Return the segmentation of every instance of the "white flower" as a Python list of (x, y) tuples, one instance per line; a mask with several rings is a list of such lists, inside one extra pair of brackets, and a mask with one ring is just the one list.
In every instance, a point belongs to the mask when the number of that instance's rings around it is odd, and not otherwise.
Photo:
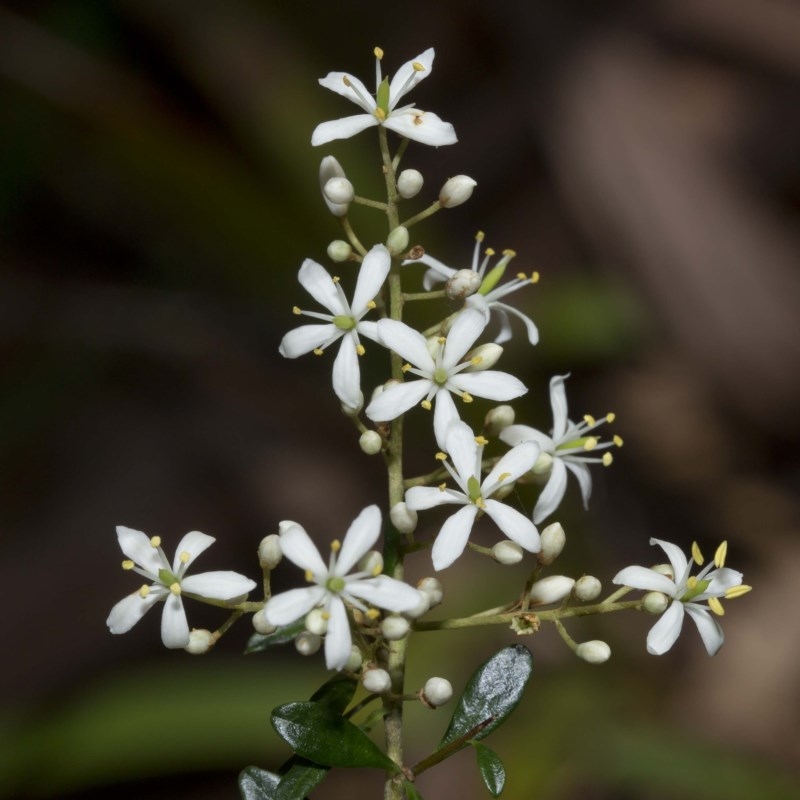
[(180, 540), (172, 566), (162, 550), (159, 537), (150, 538), (142, 532), (118, 525), (116, 530), (120, 547), (127, 558), (123, 563), (123, 568), (141, 575), (151, 582), (117, 603), (112, 610), (106, 622), (112, 634), (120, 634), (129, 631), (156, 602), (164, 601), (165, 605), (162, 617), (161, 632), (163, 644), (169, 648), (185, 648), (190, 642), (190, 633), (181, 595), (185, 592), (207, 598), (226, 601), (245, 596), (256, 587), (255, 582), (233, 571), (216, 571), (186, 577), (186, 572), (195, 559), (216, 540), (212, 537), (196, 531), (187, 534)]
[[(517, 309), (501, 301), (504, 297), (528, 285), (538, 282), (540, 276), (535, 272), (529, 277), (520, 272), (510, 281), (498, 286), (508, 264), (515, 255), (514, 250), (505, 250), (499, 262), (486, 274), (488, 264), (495, 251), (490, 248), (486, 249), (483, 260), (479, 262), (481, 245), (484, 239), (484, 233), (478, 232), (470, 270), (476, 274), (480, 283), (479, 290), (465, 299), (466, 305), (482, 311), (488, 318), (492, 314), (497, 314), (501, 327), (495, 341), (501, 343), (510, 339), (512, 334), (508, 314), (516, 316), (524, 323), (530, 343), (534, 345), (538, 343), (539, 336), (537, 327), (531, 319)], [(425, 254), (418, 259), (405, 261), (404, 264), (422, 263), (429, 267), (423, 279), (424, 287), (429, 291), (437, 282), (446, 281), (460, 271), (442, 263), (428, 254)]]
[[(672, 568), (672, 577), (668, 576), (659, 571), (639, 566), (631, 566), (622, 570), (614, 577), (613, 582), (636, 589), (660, 592), (673, 600), (650, 631), (647, 638), (647, 650), (652, 654), (661, 655), (670, 649), (679, 636), (685, 614), (689, 614), (695, 623), (709, 655), (714, 655), (724, 643), (723, 631), (710, 612), (720, 616), (725, 612), (719, 598), (733, 599), (750, 591), (751, 587), (742, 585), (743, 573), (724, 567), (728, 544), (724, 541), (716, 551), (714, 560), (707, 565), (695, 576), (691, 575), (693, 564), (676, 545), (653, 538), (649, 543), (659, 545), (666, 553)], [(692, 547), (693, 562), (702, 567), (704, 560), (695, 542)]]
[(459, 396), (466, 402), (472, 402), (474, 396), (499, 401), (506, 401), (526, 393), (527, 389), (521, 381), (507, 373), (491, 370), (467, 372), (468, 367), (475, 368), (479, 363), (478, 359), (462, 360), (486, 326), (486, 320), (481, 312), (469, 308), (458, 314), (450, 329), (448, 336), (439, 339), (432, 356), (424, 336), (402, 322), (385, 319), (377, 323), (379, 341), (409, 362), (403, 368), (405, 372), (419, 376), (421, 380), (409, 381), (388, 387), (370, 403), (366, 410), (367, 417), (375, 421), (389, 421), (404, 413), (420, 401), (425, 409), (430, 409), (435, 400), (434, 430), (438, 446), (446, 450), (445, 439), (448, 424), (459, 417), (450, 392)]
[(589, 454), (615, 446), (622, 446), (622, 439), (616, 435), (611, 442), (602, 442), (595, 436), (586, 434), (605, 423), (614, 421), (614, 414), (609, 414), (597, 421), (587, 414), (580, 423), (571, 422), (567, 416), (567, 404), (564, 382), (568, 375), (553, 377), (550, 382), (550, 399), (553, 415), (553, 428), (550, 436), (531, 427), (523, 425), (511, 425), (501, 430), (500, 439), (511, 446), (527, 441), (537, 442), (541, 449), (540, 460), (533, 472), (550, 475), (534, 509), (533, 520), (538, 524), (555, 511), (564, 496), (567, 483), (567, 469), (574, 474), (580, 486), (584, 506), (588, 507), (593, 482), (587, 463), (601, 463), (606, 466), (612, 463), (612, 455), (609, 451), (598, 457)]
[(304, 325), (291, 331), (284, 336), (279, 349), (280, 353), (287, 358), (294, 358), (312, 351), (319, 355), (337, 340), (342, 339), (333, 368), (333, 387), (337, 396), (346, 407), (353, 409), (360, 408), (363, 398), (360, 387), (360, 370), (357, 357), (365, 351), (358, 335), (376, 340), (376, 323), (362, 320), (364, 316), (375, 307), (374, 299), (382, 287), (391, 266), (390, 256), (384, 245), (376, 245), (365, 256), (359, 272), (352, 304), (348, 302), (337, 279), (332, 278), (322, 266), (310, 259), (305, 260), (299, 272), (298, 280), (308, 293), (332, 313), (304, 311), (296, 306), (293, 313), (323, 320), (323, 324)]
[(444, 484), (438, 487), (413, 487), (407, 490), (404, 500), (409, 509), (418, 511), (445, 504), (454, 504), (464, 506), (444, 522), (433, 545), (432, 558), (434, 569), (441, 570), (452, 564), (464, 550), (474, 523), (482, 512), (491, 518), (505, 535), (529, 552), (538, 552), (540, 548), (539, 533), (530, 519), (514, 509), (492, 498), (495, 493), (511, 484), (532, 467), (539, 455), (539, 447), (534, 443), (524, 443), (512, 449), (501, 458), (481, 483), (482, 455), (486, 439), (476, 438), (467, 423), (458, 420), (450, 423), (446, 437), (446, 449), (454, 466), (448, 464), (443, 455), (440, 459), (461, 490), (447, 489)]
[(334, 540), (329, 565), (325, 564), (318, 550), (304, 529), (295, 523), (285, 526), (281, 533), (281, 545), (285, 557), (306, 571), (306, 576), (312, 586), (291, 590), (272, 597), (265, 606), (265, 613), (269, 622), (275, 625), (286, 625), (298, 620), (316, 607), (322, 607), (328, 620), (325, 648), (326, 664), (329, 669), (340, 670), (346, 665), (351, 654), (352, 640), (345, 602), (365, 613), (370, 613), (365, 603), (394, 612), (403, 612), (415, 607), (421, 600), (420, 592), (405, 583), (386, 576), (364, 571), (347, 574), (370, 549), (378, 538), (381, 527), (381, 512), (375, 504), (364, 509), (352, 523), (342, 543)]
[(428, 49), (414, 59), (402, 65), (390, 82), (381, 75), (381, 60), (384, 52), (375, 47), (376, 63), (376, 90), (374, 98), (360, 80), (342, 72), (332, 72), (318, 81), (321, 85), (345, 97), (360, 106), (365, 113), (319, 124), (313, 132), (311, 142), (315, 146), (337, 139), (348, 138), (370, 127), (381, 125), (408, 139), (435, 146), (454, 144), (457, 140), (453, 126), (432, 113), (419, 110), (410, 105), (398, 107), (398, 101), (430, 73), (435, 53), (433, 48)]

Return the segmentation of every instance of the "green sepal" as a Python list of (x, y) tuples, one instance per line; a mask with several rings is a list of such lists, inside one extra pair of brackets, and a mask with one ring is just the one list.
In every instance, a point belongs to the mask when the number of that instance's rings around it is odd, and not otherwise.
[[(502, 649), (476, 670), (469, 680), (459, 700), (449, 725), (439, 745), (439, 749), (480, 728), (472, 738), (482, 739), (504, 722), (517, 706), (532, 672), (532, 657), (530, 651), (522, 645), (516, 644)], [(462, 746), (467, 744), (466, 739)]]
[(247, 654), (263, 652), (275, 646), (287, 643), (294, 640), (296, 636), (305, 630), (305, 625), (304, 618), (303, 618), (289, 625), (279, 627), (272, 633), (267, 635), (255, 633), (250, 637), (244, 652)]
[(276, 793), (280, 780), (279, 776), (266, 770), (253, 766), (249, 766), (242, 770), (238, 777), (238, 784), (242, 800), (276, 800)]
[(422, 796), (416, 788), (414, 784), (404, 779), (403, 784), (407, 800), (423, 800)]
[(506, 776), (504, 765), (498, 755), (492, 750), (482, 743), (472, 740), (471, 743), (475, 750), (477, 762), (481, 777), (487, 789), (492, 796), (496, 798), (502, 793), (505, 784)]
[(276, 732), (301, 756), (320, 765), (334, 767), (371, 767), (397, 772), (401, 769), (385, 754), (380, 750), (362, 730), (323, 703), (315, 702), (296, 702), (279, 706), (273, 710), (271, 721)]

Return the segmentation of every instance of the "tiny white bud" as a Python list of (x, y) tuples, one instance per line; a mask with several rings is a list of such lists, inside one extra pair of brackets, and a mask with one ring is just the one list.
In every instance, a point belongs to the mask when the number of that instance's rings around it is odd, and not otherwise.
[(268, 620), (265, 614), (265, 610), (263, 608), (253, 614), (252, 620), (252, 624), (257, 633), (264, 635), (268, 635), (272, 633), (278, 628)]
[(664, 612), (668, 606), (670, 602), (669, 598), (663, 593), (655, 591), (651, 591), (644, 595), (643, 600), (643, 607), (646, 612), (653, 614), (660, 614)]
[(471, 360), (473, 363), (463, 371), (467, 372), (477, 372), (489, 369), (495, 366), (503, 352), (503, 347), (495, 343), (486, 343), (478, 346), (472, 350), (466, 355), (465, 360)]
[(471, 178), (465, 175), (458, 175), (447, 180), (440, 191), (439, 198), (440, 205), (445, 208), (451, 208), (464, 203), (470, 198), (477, 183)]
[(431, 601), (429, 596), (424, 592), (419, 592), (419, 604), (412, 609), (403, 612), (403, 615), (411, 619), (415, 619), (423, 615), (429, 611), (431, 607)]
[(365, 670), (361, 678), (362, 683), (364, 687), (368, 692), (376, 694), (384, 694), (390, 691), (391, 687), (391, 678), (388, 672), (383, 669), (378, 668)]
[(438, 707), (447, 703), (452, 698), (453, 692), (452, 686), (448, 680), (440, 677), (431, 677), (425, 684), (423, 690), (423, 701), (433, 707)]
[(422, 188), (424, 180), (422, 175), (417, 169), (404, 169), (399, 175), (397, 181), (397, 186), (398, 192), (402, 198), (409, 199), (417, 195)]
[(362, 666), (363, 658), (360, 650), (356, 645), (352, 645), (350, 655), (346, 663), (344, 668), (346, 671), (353, 672), (357, 671)]
[(588, 575), (584, 575), (575, 582), (574, 593), (577, 598), (582, 601), (590, 601), (596, 599), (600, 594), (602, 590), (602, 584), (596, 577)]
[(416, 511), (408, 508), (405, 502), (401, 501), (393, 506), (390, 511), (390, 518), (392, 523), (399, 532), (407, 534), (412, 532), (416, 529), (418, 521), (418, 515)]
[(359, 437), (359, 446), (364, 453), (370, 455), (375, 455), (381, 451), (383, 442), (381, 437), (375, 430), (367, 430)]
[(404, 617), (392, 615), (385, 618), (381, 624), (381, 631), (384, 638), (389, 641), (397, 641), (406, 637), (410, 629), (410, 623)]
[(262, 568), (272, 570), (279, 564), (282, 559), (283, 554), (280, 545), (280, 536), (277, 534), (270, 534), (262, 539), (259, 545), (258, 551), (259, 563)]
[(444, 289), (446, 297), (452, 300), (457, 300), (465, 298), (477, 292), (480, 287), (482, 280), (481, 276), (476, 272), (470, 269), (460, 269), (448, 278), (445, 284)]
[(498, 435), (503, 429), (513, 424), (515, 420), (515, 413), (513, 408), (509, 405), (501, 405), (491, 409), (486, 415), (484, 423), (487, 433), (494, 436)]
[(351, 182), (345, 177), (333, 177), (326, 182), (323, 191), (327, 200), (335, 204), (349, 204), (354, 199), (354, 188)]
[(358, 571), (368, 572), (376, 576), (382, 572), (384, 561), (381, 552), (376, 550), (369, 550), (358, 562)]
[(540, 604), (550, 604), (559, 602), (569, 595), (575, 583), (574, 579), (564, 576), (557, 575), (545, 577), (532, 585), (530, 592), (530, 598), (533, 603)]
[(345, 172), (335, 157), (331, 156), (326, 156), (321, 160), (319, 172), (319, 181), (323, 198), (330, 212), (335, 216), (342, 217), (347, 214), (349, 206), (347, 203), (338, 203), (330, 201), (326, 195), (325, 190), (326, 185), (331, 178), (346, 178)]
[(538, 559), (539, 563), (546, 565), (551, 564), (561, 553), (565, 545), (565, 534), (563, 528), (560, 523), (554, 522), (544, 528), (540, 535), (541, 543), (541, 549)]
[(444, 592), (442, 583), (436, 577), (426, 577), (417, 582), (416, 588), (428, 597), (430, 602), (429, 608), (437, 607), (442, 601)]
[(576, 655), (583, 660), (591, 664), (598, 664), (603, 663), (609, 659), (611, 654), (611, 650), (608, 644), (601, 640), (593, 640), (581, 643), (577, 646)]
[(397, 255), (404, 252), (408, 249), (409, 241), (409, 234), (407, 229), (403, 226), (398, 226), (390, 232), (386, 242), (386, 246), (392, 255)]
[(492, 557), (499, 563), (505, 565), (511, 565), (519, 563), (523, 558), (523, 550), (520, 545), (515, 542), (508, 540), (497, 542), (492, 548)]
[(394, 386), (399, 385), (401, 382), (395, 379), (388, 379), (385, 383), (377, 385), (370, 396), (373, 401), (378, 397), (386, 390)]
[(344, 262), (350, 259), (352, 255), (352, 248), (350, 244), (343, 240), (334, 240), (327, 246), (327, 253), (331, 260), (338, 263)]
[(205, 629), (193, 629), (190, 633), (189, 641), (188, 645), (184, 648), (186, 652), (195, 655), (207, 653), (215, 643), (215, 639), (212, 633)]
[(328, 624), (327, 614), (320, 608), (313, 608), (306, 616), (304, 622), (306, 628), (309, 633), (319, 636), (323, 635), (327, 632)]
[(295, 646), (297, 650), (301, 655), (308, 656), (315, 654), (320, 648), (322, 641), (319, 635), (306, 631), (304, 631), (295, 638)]

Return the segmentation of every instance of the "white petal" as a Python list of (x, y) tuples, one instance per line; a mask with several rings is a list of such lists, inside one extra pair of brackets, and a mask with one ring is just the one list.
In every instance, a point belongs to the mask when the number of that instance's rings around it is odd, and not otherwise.
[[(372, 97), (370, 92), (361, 80), (348, 73), (338, 71), (332, 72), (318, 81), (320, 85), (346, 98), (360, 106), (371, 116), (377, 104)], [(346, 78), (348, 83), (344, 83)]]
[(703, 608), (697, 607), (691, 603), (685, 604), (685, 611), (688, 613), (695, 623), (702, 640), (709, 655), (715, 655), (724, 643), (724, 634), (720, 625), (710, 612)]
[(328, 669), (341, 670), (346, 664), (350, 656), (352, 645), (352, 641), (348, 617), (344, 604), (339, 597), (332, 596), (327, 610), (330, 615), (325, 640), (325, 649), (326, 665)]
[(366, 320), (362, 320), (357, 323), (356, 329), (359, 335), (360, 336), (364, 336), (374, 341), (379, 342), (377, 328), (377, 322)]
[(623, 569), (612, 579), (613, 583), (645, 591), (656, 591), (661, 592), (673, 599), (677, 591), (675, 583), (666, 576), (651, 569), (640, 566), (631, 566)]
[(479, 372), (461, 372), (451, 378), (450, 382), (463, 391), (466, 391), (473, 396), (497, 401), (505, 401), (519, 397), (528, 391), (527, 387), (519, 380), (510, 374), (501, 371), (487, 370)]
[(684, 584), (687, 577), (690, 565), (682, 550), (677, 546), (671, 543), (654, 538), (650, 538), (650, 545), (658, 544), (665, 552), (673, 568), (673, 577), (676, 584), (680, 585)]
[(143, 532), (122, 526), (117, 526), (116, 531), (120, 547), (124, 555), (156, 578), (160, 569), (169, 566), (161, 561), (162, 559), (157, 549), (150, 544), (150, 538)]
[(435, 398), (433, 427), (437, 445), (440, 449), (445, 450), (447, 446), (447, 433), (451, 425), (460, 421), (459, 415), (453, 399), (450, 393), (447, 389), (441, 388), (436, 393)]
[(445, 521), (437, 536), (432, 549), (432, 560), (435, 571), (441, 570), (451, 565), (462, 553), (466, 545), (476, 517), (477, 509), (475, 505), (471, 504), (460, 509)]
[(577, 462), (568, 457), (564, 459), (565, 465), (569, 471), (573, 473), (577, 479), (580, 487), (584, 508), (587, 509), (592, 490), (592, 477), (588, 466), (585, 463)]
[(426, 340), (421, 334), (404, 323), (395, 320), (383, 319), (377, 323), (378, 339), (384, 346), (392, 350), (413, 365), (432, 374), (435, 367), (435, 363), (428, 349)]
[(404, 413), (417, 404), (427, 395), (433, 383), (426, 379), (420, 379), (393, 386), (385, 390), (368, 405), (365, 412), (368, 417), (374, 421), (389, 421)]
[(171, 649), (185, 648), (188, 644), (190, 636), (188, 623), (180, 595), (175, 595), (170, 592), (166, 599), (161, 622), (161, 635), (164, 646)]
[(327, 566), (320, 555), (316, 546), (302, 526), (295, 524), (282, 531), (280, 537), (280, 544), (283, 555), (304, 571), (310, 571), (316, 578), (327, 577), (328, 572)]
[(566, 491), (567, 479), (566, 467), (561, 459), (553, 458), (550, 477), (538, 499), (533, 514), (534, 523), (539, 524), (557, 509)]
[(315, 585), (291, 590), (274, 596), (269, 599), (264, 608), (264, 614), (271, 625), (287, 625), (299, 619), (321, 603), (327, 594), (327, 590), (322, 586)]
[(372, 547), (377, 540), (380, 534), (382, 519), (380, 509), (376, 504), (363, 509), (351, 524), (345, 536), (337, 559), (335, 573), (339, 578), (350, 572), (353, 567)]
[(415, 511), (430, 509), (437, 506), (456, 503), (461, 504), (467, 504), (469, 501), (466, 495), (448, 490), (443, 491), (433, 487), (413, 487), (408, 489), (405, 495), (405, 502), (408, 508)]
[(334, 392), (342, 403), (349, 408), (359, 408), (363, 400), (360, 384), (360, 371), (359, 358), (357, 354), (355, 337), (351, 331), (342, 336), (341, 344), (333, 365), (332, 380)]
[(677, 639), (682, 627), (684, 615), (684, 605), (678, 600), (674, 600), (670, 606), (650, 630), (647, 639), (647, 649), (650, 654), (661, 655), (669, 650)]
[(445, 437), (445, 445), (442, 449), (448, 454), (455, 469), (463, 483), (462, 489), (467, 490), (466, 484), (470, 477), (474, 477), (479, 480), (480, 476), (478, 457), (479, 446), (475, 440), (475, 434), (467, 423), (457, 419), (447, 427)]
[[(390, 109), (395, 107), (397, 101), (428, 76), (431, 70), (435, 54), (434, 48), (429, 48), (414, 59), (403, 64), (397, 71), (391, 80), (389, 88), (390, 102)], [(423, 69), (419, 70), (414, 68), (415, 64), (423, 65)]]
[(501, 458), (483, 481), (482, 486), (488, 488), (493, 486), (503, 474), (508, 474), (508, 478), (504, 482), (513, 482), (531, 469), (539, 457), (540, 449), (537, 443), (531, 442), (525, 442), (513, 448)]
[(529, 426), (524, 425), (514, 424), (505, 428), (500, 432), (499, 437), (501, 440), (512, 447), (524, 442), (534, 442), (538, 443), (542, 451), (551, 452), (554, 450), (554, 444), (551, 438), (545, 434)]
[(343, 305), (341, 296), (330, 274), (319, 263), (307, 258), (303, 263), (298, 274), (298, 280), (303, 287), (318, 303), (326, 308), (334, 315), (348, 314), (349, 309)]
[(461, 362), (464, 356), (471, 348), (486, 326), (486, 319), (483, 313), (477, 309), (467, 308), (458, 314), (451, 326), (446, 339), (442, 361), (443, 368), (448, 371)]
[(317, 348), (327, 345), (344, 333), (333, 324), (309, 324), (300, 326), (290, 331), (283, 337), (279, 349), (280, 354), (287, 358), (295, 358), (308, 353)]
[(161, 587), (153, 587), (145, 598), (141, 597), (138, 590), (124, 598), (114, 605), (107, 619), (106, 624), (112, 634), (121, 634), (130, 630), (157, 601), (163, 598), (165, 590), (156, 591)]
[(550, 382), (550, 399), (553, 416), (553, 439), (557, 441), (562, 438), (567, 429), (568, 413), (564, 382), (568, 375), (554, 376)]
[(435, 278), (431, 278), (438, 282), (446, 280), (456, 272), (456, 269), (449, 267), (426, 253), (418, 259), (404, 261), (402, 266), (421, 263), (429, 267), (429, 271), (435, 272)]
[(318, 146), (332, 141), (351, 137), (370, 127), (378, 126), (378, 120), (371, 114), (360, 114), (321, 123), (313, 130), (311, 141), (312, 146)]
[(706, 578), (711, 581), (705, 592), (696, 599), (704, 599), (711, 596), (722, 596), (729, 589), (742, 584), (743, 577), (743, 573), (727, 568), (720, 568), (711, 572)]
[(376, 607), (399, 613), (417, 608), (421, 601), (420, 592), (404, 582), (396, 580), (384, 575), (373, 578), (349, 582), (343, 592), (359, 598)]
[[(178, 544), (175, 554), (172, 567), (173, 571), (177, 576), (181, 577), (196, 558), (216, 541), (214, 537), (208, 535), (197, 531), (192, 531), (183, 536)], [(189, 553), (189, 558), (184, 563), (180, 556), (184, 553)]]
[[(525, 325), (530, 344), (535, 345), (539, 342), (538, 328), (529, 317), (517, 309), (504, 303), (496, 301), (492, 304), (492, 308), (508, 314), (509, 313), (519, 318)], [(499, 338), (495, 341), (500, 341)]]
[(247, 577), (232, 571), (214, 571), (185, 577), (181, 581), (181, 587), (186, 592), (208, 598), (223, 600), (228, 600), (246, 595), (256, 587), (256, 583)]
[(385, 245), (380, 244), (373, 247), (364, 258), (359, 273), (351, 307), (357, 317), (366, 307), (368, 302), (372, 301), (379, 293), (388, 275), (391, 265), (391, 257)]
[(432, 112), (427, 112), (416, 109), (408, 109), (392, 113), (383, 123), (385, 127), (409, 139), (435, 147), (454, 144), (458, 141), (454, 128), (451, 123), (446, 122)]
[(529, 518), (511, 507), (492, 499), (487, 499), (485, 502), (487, 515), (490, 516), (504, 534), (529, 552), (539, 552), (541, 548), (540, 536), (536, 527)]

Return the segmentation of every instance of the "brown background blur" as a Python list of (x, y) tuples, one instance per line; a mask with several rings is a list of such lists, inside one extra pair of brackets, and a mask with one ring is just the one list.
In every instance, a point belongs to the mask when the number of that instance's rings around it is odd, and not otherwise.
[[(219, 538), (201, 565), (256, 574), (255, 546), (283, 518), (296, 518), (323, 541), (340, 535), (359, 509), (384, 497), (379, 469), (362, 455), (329, 390), (329, 362), (280, 359), (279, 338), (295, 323), (290, 306), (308, 301), (295, 281), (303, 257), (325, 261), (325, 245), (340, 233), (318, 197), (318, 158), (336, 154), (361, 193), (379, 196), (376, 146), (370, 133), (313, 151), (308, 140), (315, 124), (356, 110), (315, 82), (330, 70), (349, 70), (371, 84), (374, 45), (384, 47), (386, 72), (435, 45), (435, 70), (410, 99), (454, 124), (461, 143), (438, 150), (411, 145), (403, 165), (422, 170), (430, 198), (448, 176), (466, 172), (479, 182), (473, 201), (413, 231), (431, 253), (451, 264), (467, 266), (476, 229), (485, 230), (488, 246), (517, 250), (516, 268), (541, 272), (541, 284), (511, 300), (537, 319), (542, 341), (534, 351), (520, 338), (505, 363), (532, 387), (520, 422), (549, 426), (548, 377), (568, 371), (571, 414), (615, 412), (625, 444), (611, 469), (598, 471), (589, 515), (571, 484), (559, 517), (569, 536), (560, 569), (577, 577), (588, 565), (606, 584), (620, 566), (657, 560), (647, 542), (652, 535), (711, 552), (722, 539), (755, 592), (726, 606), (724, 650), (709, 660), (691, 624), (668, 655), (650, 658), (643, 643), (651, 620), (624, 616), (574, 622), (573, 637), (608, 639), (614, 657), (599, 669), (577, 662), (550, 629), (525, 642), (534, 651), (535, 673), (518, 715), (488, 741), (508, 764), (507, 798), (789, 798), (798, 788), (800, 690), (798, 439), (800, 435), (800, 234), (800, 6), (792, 0), (667, 0), (663, 2), (267, 2), (263, 0), (19, 0), (0, 7), (0, 531), (0, 581), (5, 599), (0, 727), (0, 797), (234, 798), (236, 771), (249, 762), (275, 769), (287, 752), (269, 727), (269, 709), (280, 701), (306, 698), (325, 677), (321, 658), (302, 659), (291, 650), (241, 658), (249, 624), (241, 623), (204, 659), (162, 650), (155, 611), (124, 637), (109, 636), (104, 621), (111, 606), (133, 587), (120, 569), (114, 526), (122, 523), (163, 537), (169, 553), (185, 531), (198, 528)], [(513, 633), (418, 638), (411, 661), (412, 683), (440, 673), (457, 685)], [(466, 613), (496, 600), (510, 574), (468, 553), (446, 580), (451, 599), (442, 613)], [(426, 798), (484, 797), (470, 752), (419, 780)], [(410, 709), (409, 762), (424, 756), (438, 740), (450, 714)], [(336, 771), (314, 796), (375, 795), (380, 780)], [(368, 242), (384, 236), (377, 214), (355, 219)], [(222, 622), (201, 608), (188, 612), (194, 625)]]

